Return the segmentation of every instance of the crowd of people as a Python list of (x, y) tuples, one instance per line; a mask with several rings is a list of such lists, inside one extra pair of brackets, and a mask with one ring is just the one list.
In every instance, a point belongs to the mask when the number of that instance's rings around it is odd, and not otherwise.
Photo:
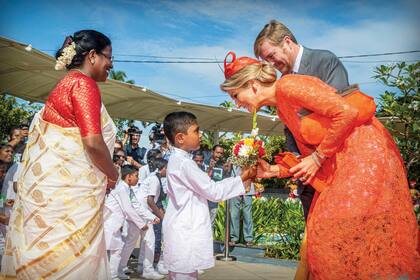
[[(150, 211), (145, 217), (154, 225), (139, 227), (130, 216), (131, 211), (127, 210), (125, 215), (112, 217), (105, 220), (105, 232), (117, 232), (123, 242), (116, 250), (114, 244), (107, 248), (111, 253), (110, 262), (112, 276), (127, 279), (125, 273), (132, 271), (127, 267), (128, 258), (132, 253), (137, 241), (141, 238), (139, 261), (137, 268), (145, 279), (160, 279), (169, 272), (162, 262), (162, 223), (167, 203), (167, 196), (166, 166), (171, 152), (161, 126), (155, 125), (149, 135), (150, 149), (139, 145), (143, 133), (137, 126), (131, 126), (125, 130), (123, 139), (115, 141), (115, 148), (113, 156), (113, 160), (121, 175), (121, 182), (107, 196), (105, 204), (108, 208), (118, 209), (115, 205), (115, 197), (121, 194), (121, 185), (125, 186), (131, 199), (121, 199), (122, 203), (130, 201), (135, 210), (140, 213), (144, 212), (141, 207)], [(217, 182), (233, 176), (240, 175), (240, 167), (232, 166), (227, 160), (227, 155), (221, 145), (216, 144), (211, 150), (204, 148), (194, 151), (191, 156), (193, 160), (201, 170), (205, 172), (213, 181)], [(249, 180), (250, 190), (244, 195), (230, 199), (230, 213), (231, 217), (230, 232), (230, 245), (234, 245), (240, 240), (241, 204), (243, 202), (243, 234), (247, 246), (252, 245), (253, 237), (252, 210), (252, 196), (256, 193), (252, 184)], [(211, 223), (213, 229), (219, 203), (208, 200), (208, 205)]]
[(13, 206), (16, 195), (17, 185), (17, 170), (21, 163), (22, 155), (26, 145), (29, 126), (26, 124), (22, 124), (11, 128), (9, 136), (7, 138), (7, 142), (0, 144), (0, 185), (1, 189), (0, 204), (0, 227), (2, 235), (0, 239), (2, 239), (4, 244), (4, 237), (6, 233), (6, 226), (10, 217), (11, 210)]
[[(126, 129), (121, 140), (116, 140), (112, 160), (120, 176), (115, 188), (109, 189), (105, 197), (104, 227), (106, 246), (108, 253), (111, 274), (112, 278), (129, 279), (129, 274), (133, 272), (127, 265), (131, 256), (138, 260), (137, 271), (146, 279), (161, 279), (169, 273), (163, 262), (162, 246), (163, 242), (162, 233), (162, 223), (168, 200), (166, 196), (167, 190), (166, 169), (170, 151), (163, 129), (160, 125), (154, 125), (148, 138), (150, 142), (147, 148), (140, 145), (142, 131), (136, 126), (131, 126)], [(3, 254), (7, 226), (16, 196), (18, 169), (27, 140), (29, 127), (25, 125), (12, 128), (7, 143), (0, 145), (0, 164), (3, 210), (0, 216), (2, 247)], [(197, 166), (213, 180), (217, 182), (233, 176), (240, 175), (240, 168), (229, 164), (224, 148), (217, 144), (212, 149), (202, 148), (193, 152), (191, 156)], [(231, 245), (235, 245), (240, 239), (240, 218), (241, 203), (243, 203), (243, 232), (245, 240), (247, 246), (252, 245), (253, 238), (252, 215), (252, 196), (255, 192), (252, 184), (249, 180), (250, 189), (246, 194), (230, 199), (230, 212), (231, 216), (230, 233)], [(212, 228), (213, 229), (219, 203), (207, 200)], [(139, 250), (134, 250), (139, 243)]]

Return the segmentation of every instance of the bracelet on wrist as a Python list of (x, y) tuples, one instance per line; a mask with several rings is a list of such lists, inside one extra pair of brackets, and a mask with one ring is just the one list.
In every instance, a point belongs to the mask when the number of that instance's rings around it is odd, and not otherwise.
[(321, 167), (321, 163), (318, 158), (316, 154), (315, 153), (315, 152), (311, 154), (311, 156), (314, 161), (318, 167)]

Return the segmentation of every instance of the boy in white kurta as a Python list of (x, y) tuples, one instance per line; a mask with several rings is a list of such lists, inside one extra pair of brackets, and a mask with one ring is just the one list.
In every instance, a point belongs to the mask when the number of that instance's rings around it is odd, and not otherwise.
[[(157, 203), (161, 193), (161, 181), (162, 177), (166, 176), (166, 171), (167, 161), (161, 158), (157, 158), (153, 160), (153, 166), (157, 169), (147, 177), (140, 186), (139, 190), (140, 202), (162, 221), (164, 216), (163, 209), (161, 209), (155, 204)], [(159, 278), (164, 278), (163, 274), (168, 274), (167, 271), (163, 271), (162, 267), (163, 263), (163, 257), (159, 260), (156, 271), (153, 266), (155, 255), (155, 233), (153, 229), (147, 231), (142, 241), (141, 246), (138, 271), (141, 270), (140, 262), (142, 265), (142, 277), (146, 279), (156, 279), (158, 278), (153, 276), (162, 276)]]
[(241, 195), (245, 193), (243, 182), (255, 176), (255, 169), (244, 169), (242, 175), (217, 182), (212, 181), (207, 174), (203, 172), (191, 158), (189, 153), (200, 148), (200, 133), (196, 118), (193, 114), (186, 112), (176, 112), (167, 115), (164, 121), (164, 127), (165, 135), (174, 147), (168, 162), (167, 173), (168, 188), (167, 193), (169, 200), (163, 223), (163, 234), (165, 238), (164, 260), (169, 272), (169, 279), (173, 280), (188, 279), (197, 279), (197, 271), (210, 268), (214, 266), (212, 233), (207, 201), (209, 200), (217, 202)]
[(104, 216), (104, 228), (106, 247), (109, 252), (110, 258), (110, 268), (112, 278), (128, 279), (125, 275), (122, 270), (124, 266), (120, 265), (121, 261), (121, 255), (124, 244), (121, 235), (121, 230), (124, 220), (126, 220), (136, 226), (140, 230), (145, 231), (148, 229), (147, 222), (159, 222), (159, 219), (144, 208), (134, 209), (127, 194), (127, 189), (137, 184), (138, 176), (138, 170), (132, 166), (124, 166), (121, 171), (122, 175), (122, 180), (120, 180), (116, 186), (107, 196), (105, 202), (106, 210)]

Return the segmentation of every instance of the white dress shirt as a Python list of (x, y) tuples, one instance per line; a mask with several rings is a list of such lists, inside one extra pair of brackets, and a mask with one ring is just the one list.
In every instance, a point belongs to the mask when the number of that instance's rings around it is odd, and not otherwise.
[(140, 185), (150, 174), (150, 172), (149, 165), (147, 164), (145, 165), (141, 167), (140, 166), (139, 173), (139, 178), (138, 185)]
[(167, 176), (168, 186), (167, 193), (169, 200), (163, 223), (163, 234), (165, 237), (164, 260), (168, 270), (173, 272), (188, 273), (194, 272), (200, 269), (207, 269), (214, 266), (213, 247), (213, 242), (209, 211), (207, 200), (216, 202), (228, 199), (246, 193), (240, 177), (231, 177), (218, 182), (212, 181), (206, 173), (202, 171), (190, 157), (188, 153), (180, 149), (174, 148), (169, 159), (167, 170)]
[(294, 73), (298, 73), (299, 71), (301, 61), (303, 53), (303, 46), (301, 45), (299, 45), (299, 51), (294, 64), (293, 67), (292, 72)]

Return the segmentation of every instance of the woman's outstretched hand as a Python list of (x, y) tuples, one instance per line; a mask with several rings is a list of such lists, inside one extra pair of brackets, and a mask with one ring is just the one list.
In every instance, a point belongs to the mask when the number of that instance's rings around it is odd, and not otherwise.
[(309, 184), (311, 183), (314, 178), (316, 174), (320, 168), (314, 160), (312, 156), (308, 156), (304, 158), (303, 158), (300, 163), (290, 169), (289, 172), (293, 174), (293, 178), (295, 179), (299, 179), (304, 185)]
[(267, 162), (264, 160), (260, 159), (258, 160), (257, 171), (257, 178), (268, 178), (277, 177), (279, 173), (279, 166), (275, 165), (271, 165)]

